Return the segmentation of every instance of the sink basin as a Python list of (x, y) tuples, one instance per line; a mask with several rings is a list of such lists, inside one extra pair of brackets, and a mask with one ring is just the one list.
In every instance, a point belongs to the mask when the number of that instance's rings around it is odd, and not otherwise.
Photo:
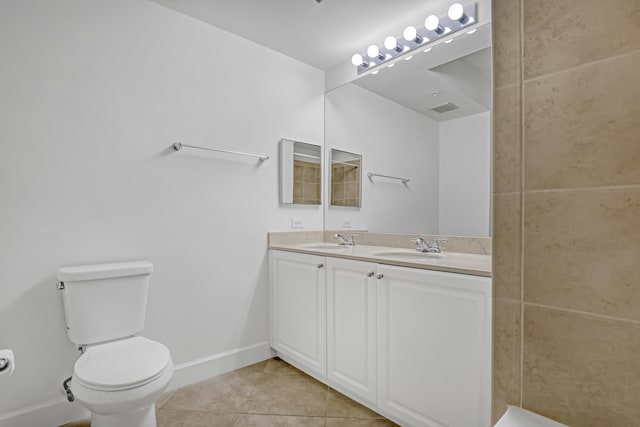
[(330, 250), (338, 250), (351, 248), (353, 246), (339, 245), (336, 243), (315, 243), (313, 244), (308, 244), (302, 245), (303, 248), (308, 249)]
[(435, 253), (412, 251), (381, 251), (379, 252), (374, 252), (372, 255), (386, 258), (390, 258), (399, 260), (414, 261), (437, 259), (443, 258), (445, 254), (439, 253)]

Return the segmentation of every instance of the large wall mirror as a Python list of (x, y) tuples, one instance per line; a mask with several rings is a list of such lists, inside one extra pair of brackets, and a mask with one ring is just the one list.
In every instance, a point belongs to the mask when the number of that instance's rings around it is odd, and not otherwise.
[(364, 75), (325, 94), (325, 150), (340, 147), (350, 152), (361, 153), (366, 163), (363, 171), (361, 209), (346, 210), (325, 206), (325, 230), (343, 229), (346, 223), (352, 228), (374, 232), (439, 234), (469, 236), (490, 236), (491, 188), (491, 96), (491, 22), (480, 22), (470, 34), (463, 32), (450, 43), (435, 44), (427, 53), (421, 49), (408, 60), (399, 60), (392, 68), (384, 67), (375, 74)]

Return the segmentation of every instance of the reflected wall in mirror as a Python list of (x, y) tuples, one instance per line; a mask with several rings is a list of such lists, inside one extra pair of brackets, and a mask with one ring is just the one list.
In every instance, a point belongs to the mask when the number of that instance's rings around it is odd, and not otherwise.
[(365, 172), (411, 179), (405, 184), (398, 180), (375, 177), (362, 181), (362, 209), (347, 212), (325, 209), (325, 228), (329, 230), (340, 229), (347, 223), (353, 228), (385, 233), (412, 233), (481, 236), (490, 236), (491, 79), (491, 23), (481, 23), (472, 34), (462, 33), (451, 43), (439, 43), (427, 52), (420, 51), (409, 60), (399, 59), (393, 68), (382, 67), (375, 75), (370, 73), (325, 94), (325, 147), (339, 146), (347, 150), (361, 153), (367, 159)]
[(355, 207), (361, 207), (361, 201), (362, 163), (362, 156), (357, 154), (334, 149), (331, 149), (330, 156), (331, 161), (330, 170), (330, 206)]
[(280, 142), (280, 187), (281, 203), (286, 204), (294, 204), (317, 205), (321, 205), (322, 171), (322, 166), (321, 161), (322, 149), (319, 145), (310, 144), (292, 140), (282, 139)]

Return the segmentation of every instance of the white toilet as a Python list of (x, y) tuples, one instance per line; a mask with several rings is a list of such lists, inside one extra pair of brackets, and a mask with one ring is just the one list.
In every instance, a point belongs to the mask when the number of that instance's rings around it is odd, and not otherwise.
[(156, 427), (155, 402), (168, 385), (173, 373), (173, 363), (168, 349), (161, 343), (135, 335), (144, 328), (149, 279), (154, 267), (150, 261), (121, 263), (80, 266), (60, 268), (58, 272), (59, 288), (62, 294), (69, 339), (81, 348), (83, 353), (75, 363), (70, 388), (76, 400), (90, 411), (92, 427)]

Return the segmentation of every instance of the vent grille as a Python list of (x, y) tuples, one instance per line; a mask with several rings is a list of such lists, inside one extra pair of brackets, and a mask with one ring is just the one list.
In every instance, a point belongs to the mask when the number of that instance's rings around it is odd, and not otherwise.
[(456, 105), (452, 103), (446, 103), (429, 109), (433, 111), (441, 114), (447, 112), (460, 108)]

